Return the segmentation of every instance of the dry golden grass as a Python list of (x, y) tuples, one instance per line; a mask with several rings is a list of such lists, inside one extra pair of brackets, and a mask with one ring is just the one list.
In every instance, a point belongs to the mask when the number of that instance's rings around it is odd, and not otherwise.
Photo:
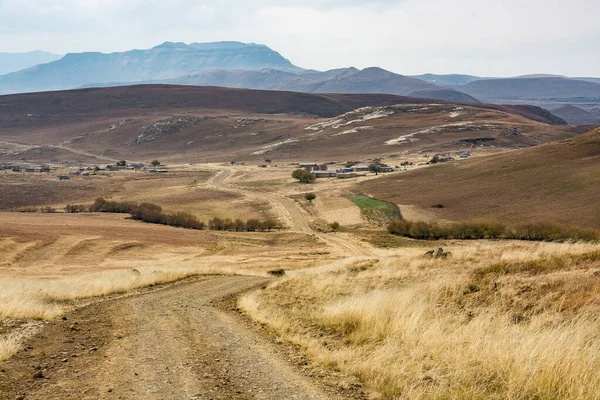
[[(22, 320), (50, 320), (58, 317), (79, 304), (86, 299), (114, 294), (126, 293), (136, 289), (174, 282), (190, 277), (202, 275), (211, 275), (238, 274), (255, 275), (261, 273), (223, 267), (172, 267), (170, 268), (147, 268), (131, 270), (116, 270), (52, 279), (26, 278), (0, 278), (0, 322), (7, 318)], [(28, 335), (26, 331), (16, 330), (0, 336), (0, 362), (10, 357), (19, 350), (22, 340)]]
[(199, 275), (229, 274), (238, 273), (253, 274), (252, 271), (235, 270), (231, 268), (207, 267), (187, 267), (155, 268), (148, 267), (132, 270), (113, 270), (52, 279), (12, 278), (0, 278), (0, 318), (37, 319), (48, 320), (57, 317), (76, 304), (78, 300), (118, 293), (123, 293), (139, 288), (168, 283)]
[(1, 362), (9, 358), (17, 352), (21, 344), (18, 335), (11, 334), (4, 338), (0, 337), (0, 362)]
[[(284, 338), (306, 347), (311, 357), (320, 363), (359, 377), (379, 398), (396, 399), (517, 399), (592, 399), (600, 392), (600, 278), (593, 274), (600, 266), (600, 245), (504, 242), (452, 243), (449, 249), (454, 255), (450, 260), (434, 260), (421, 258), (424, 248), (399, 249), (391, 256), (377, 259), (351, 258), (316, 270), (300, 271), (260, 292), (249, 294), (240, 301), (241, 306), (253, 317), (275, 328)], [(537, 271), (524, 270), (513, 273), (490, 273), (483, 280), (478, 271), (497, 263), (508, 262), (513, 263), (542, 262), (550, 258), (577, 261), (565, 263), (561, 269)]]
[(24, 336), (20, 328), (8, 322), (15, 319), (21, 321), (53, 319), (88, 298), (126, 292), (140, 288), (180, 280), (190, 276), (206, 274), (238, 274), (263, 275), (267, 270), (280, 267), (284, 261), (287, 268), (305, 268), (316, 264), (323, 256), (322, 247), (313, 237), (287, 232), (255, 233), (227, 233), (181, 229), (124, 219), (122, 215), (106, 214), (40, 214), (0, 213), (0, 350), (0, 360), (8, 357), (15, 352)]

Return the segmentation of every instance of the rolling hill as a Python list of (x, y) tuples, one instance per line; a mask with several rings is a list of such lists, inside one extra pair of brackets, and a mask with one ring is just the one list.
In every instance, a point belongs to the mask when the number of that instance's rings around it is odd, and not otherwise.
[[(320, 72), (311, 70), (301, 71), (287, 71), (271, 68), (259, 70), (223, 69), (205, 69), (172, 79), (140, 82), (146, 84), (167, 84), (201, 86), (218, 86), (223, 87), (268, 90), (291, 91), (309, 93), (336, 93), (387, 94), (427, 98), (457, 102), (465, 102), (479, 103), (477, 99), (451, 88), (443, 88), (421, 80), (393, 73), (376, 67), (366, 68), (362, 70), (351, 67)], [(90, 84), (83, 87), (124, 86), (123, 82), (104, 84)]]
[(526, 106), (462, 105), (409, 97), (365, 94), (312, 94), (292, 92), (167, 85), (143, 85), (130, 87), (120, 87), (0, 96), (0, 161), (36, 162), (63, 161), (100, 163), (117, 159), (140, 160), (159, 157), (164, 160), (201, 161), (257, 160), (268, 157), (291, 161), (306, 158), (323, 159), (354, 157), (361, 158), (383, 154), (431, 151), (457, 151), (477, 147), (490, 151), (534, 145), (579, 134), (586, 128), (576, 126), (552, 125), (565, 123), (542, 108)]
[[(593, 227), (600, 227), (600, 159), (600, 128), (573, 138), (522, 150), (518, 150), (410, 171), (359, 184), (358, 190), (384, 200), (418, 209), (427, 214), (435, 213), (437, 218), (452, 220), (494, 219), (509, 223), (517, 223), (521, 221), (544, 221), (553, 220), (562, 223)], [(430, 208), (440, 203), (445, 208)]]
[(571, 104), (567, 104), (551, 110), (554, 115), (558, 116), (566, 121), (571, 124), (600, 124), (600, 114), (588, 111), (572, 105)]

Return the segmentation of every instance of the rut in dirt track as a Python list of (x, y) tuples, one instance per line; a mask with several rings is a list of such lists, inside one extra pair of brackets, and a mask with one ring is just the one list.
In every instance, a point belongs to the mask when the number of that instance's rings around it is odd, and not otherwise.
[[(27, 348), (0, 366), (0, 399), (253, 399), (327, 399), (346, 398), (325, 391), (286, 362), (276, 348), (234, 316), (212, 305), (221, 299), (267, 284), (267, 278), (234, 276), (210, 278), (190, 283), (176, 285), (162, 290), (103, 302), (76, 310), (64, 320), (53, 322), (27, 343)], [(38, 370), (42, 376), (34, 377)]]

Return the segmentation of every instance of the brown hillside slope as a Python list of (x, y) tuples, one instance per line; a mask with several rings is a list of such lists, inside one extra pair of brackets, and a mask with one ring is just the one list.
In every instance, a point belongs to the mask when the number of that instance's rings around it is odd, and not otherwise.
[[(281, 160), (359, 158), (405, 152), (458, 151), (469, 149), (477, 138), (486, 138), (486, 148), (497, 149), (527, 147), (580, 134), (590, 129), (577, 126), (557, 125), (556, 117), (541, 108), (522, 106), (509, 106), (430, 104), (432, 100), (377, 94), (314, 94), (222, 88), (148, 85), (27, 94), (0, 97), (0, 161), (41, 163), (64, 161), (101, 164), (119, 159), (147, 162), (151, 159), (194, 162), (242, 160), (259, 160), (266, 156)], [(340, 121), (321, 128), (313, 128), (333, 116)], [(388, 143), (408, 134), (410, 140)]]
[(492, 218), (508, 223), (533, 220), (552, 220), (563, 223), (594, 227), (600, 227), (600, 141), (600, 128), (578, 137), (523, 150), (519, 150), (416, 170), (360, 184), (358, 189), (375, 197), (404, 205), (412, 205), (430, 210), (432, 205), (442, 204), (444, 208), (434, 210), (440, 218), (455, 220), (468, 220), (480, 218)]

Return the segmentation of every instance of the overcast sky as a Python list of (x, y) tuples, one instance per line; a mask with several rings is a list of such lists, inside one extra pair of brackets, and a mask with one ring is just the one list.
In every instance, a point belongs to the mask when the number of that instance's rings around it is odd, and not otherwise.
[(299, 66), (321, 70), (352, 66), (359, 67), (378, 66), (401, 74), (438, 73), (465, 73), (488, 76), (508, 76), (533, 73), (550, 73), (574, 76), (600, 76), (600, 1), (596, 0), (304, 0), (217, 0), (0, 0), (0, 52), (19, 52), (37, 49), (58, 53), (93, 51), (111, 52), (152, 47), (166, 41), (199, 42), (231, 40), (266, 44)]

